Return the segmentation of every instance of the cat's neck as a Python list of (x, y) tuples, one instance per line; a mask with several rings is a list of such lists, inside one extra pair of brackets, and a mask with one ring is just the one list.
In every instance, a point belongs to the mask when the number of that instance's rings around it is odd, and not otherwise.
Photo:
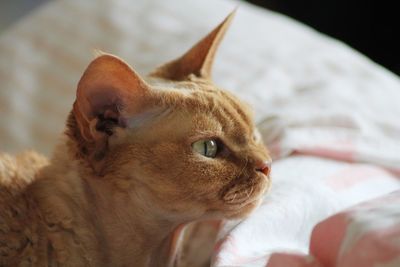
[[(77, 254), (84, 254), (94, 266), (133, 266), (168, 266), (166, 261), (172, 261), (171, 257), (174, 253), (176, 240), (181, 228), (179, 222), (173, 222), (166, 220), (152, 212), (152, 208), (147, 200), (141, 197), (139, 189), (137, 195), (126, 194), (120, 189), (121, 185), (116, 185), (110, 177), (87, 177), (78, 170), (80, 166), (73, 160), (66, 158), (68, 153), (61, 152), (53, 158), (50, 165), (43, 170), (42, 177), (31, 186), (31, 191), (44, 215), (46, 224), (57, 228), (58, 235), (63, 236), (58, 239), (67, 242), (60, 247), (68, 248), (70, 256), (73, 257)], [(71, 239), (76, 240), (80, 245), (78, 250), (76, 244), (68, 243)], [(57, 250), (60, 244), (55, 244), (53, 249)], [(52, 237), (48, 242), (53, 242)], [(55, 250), (53, 254), (59, 253)]]
[[(110, 261), (113, 266), (126, 266), (135, 263), (135, 266), (168, 266), (165, 261), (172, 258), (174, 248), (173, 243), (180, 228), (177, 223), (168, 221), (153, 214), (151, 208), (145, 199), (141, 199), (135, 196), (127, 195), (122, 192), (116, 193), (116, 188), (111, 185), (101, 183), (107, 183), (107, 181), (97, 181), (91, 178), (89, 181), (93, 199), (96, 204), (94, 208), (103, 232), (104, 239), (108, 246), (110, 257)], [(163, 262), (157, 262), (162, 258)]]

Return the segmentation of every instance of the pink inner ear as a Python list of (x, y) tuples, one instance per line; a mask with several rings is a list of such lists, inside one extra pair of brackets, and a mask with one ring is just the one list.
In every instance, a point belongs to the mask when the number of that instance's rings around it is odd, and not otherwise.
[(101, 116), (104, 119), (110, 119), (121, 124), (124, 120), (120, 120), (121, 113), (133, 115), (139, 113), (146, 101), (145, 97), (149, 89), (146, 83), (134, 72), (130, 66), (120, 59), (114, 56), (105, 54), (92, 61), (83, 75), (78, 85), (77, 94), (77, 98), (74, 105), (74, 111), (82, 132), (86, 138), (90, 138), (91, 132), (88, 128), (90, 127), (90, 122), (97, 117)]
[(88, 96), (88, 100), (90, 107), (91, 116), (97, 116), (102, 114), (106, 117), (111, 117), (111, 116), (115, 117), (123, 107), (123, 97), (118, 90), (116, 90), (113, 88), (103, 88), (101, 89), (97, 89), (93, 94)]

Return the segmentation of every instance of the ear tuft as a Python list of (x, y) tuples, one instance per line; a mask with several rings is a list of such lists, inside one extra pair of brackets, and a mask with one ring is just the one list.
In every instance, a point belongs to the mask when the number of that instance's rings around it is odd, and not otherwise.
[(211, 75), (211, 71), (216, 51), (222, 40), (236, 12), (237, 8), (235, 8), (225, 19), (225, 20), (181, 57), (166, 64), (158, 68), (149, 75), (171, 80), (182, 80), (186, 78), (191, 74), (193, 74), (199, 77), (210, 79)]
[(107, 55), (108, 54), (100, 49), (96, 49), (98, 48), (94, 49), (93, 49), (92, 53), (95, 59), (103, 55)]

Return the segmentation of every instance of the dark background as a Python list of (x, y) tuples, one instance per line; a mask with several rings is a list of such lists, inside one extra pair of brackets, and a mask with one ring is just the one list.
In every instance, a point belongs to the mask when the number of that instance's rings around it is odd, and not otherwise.
[(246, 0), (249, 2), (287, 15), (310, 26), (319, 31), (342, 41), (364, 54), (373, 60), (399, 75), (400, 75), (400, 10), (397, 1), (362, 1), (350, 0), (346, 1), (342, 0), (310, 0), (306, 1), (294, 0)]

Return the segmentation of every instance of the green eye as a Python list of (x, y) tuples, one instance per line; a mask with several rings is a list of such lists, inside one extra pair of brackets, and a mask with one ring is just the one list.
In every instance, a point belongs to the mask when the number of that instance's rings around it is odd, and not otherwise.
[(193, 149), (198, 153), (206, 157), (213, 158), (215, 157), (218, 149), (217, 142), (214, 140), (201, 140), (194, 142), (192, 145)]

